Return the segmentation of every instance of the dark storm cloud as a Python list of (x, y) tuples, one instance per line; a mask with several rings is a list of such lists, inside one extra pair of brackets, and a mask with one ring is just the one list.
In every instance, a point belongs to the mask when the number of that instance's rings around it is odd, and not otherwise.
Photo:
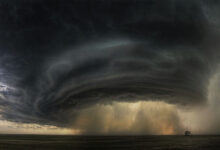
[(218, 24), (214, 21), (213, 12), (217, 18), (218, 14), (212, 11), (217, 3), (183, 0), (156, 1), (152, 0), (141, 1), (49, 1), (22, 1), (0, 1), (0, 46), (2, 54), (0, 58), (2, 62), (0, 70), (1, 76), (1, 93), (1, 114), (3, 118), (12, 121), (46, 124), (51, 124), (59, 126), (67, 126), (74, 119), (75, 111), (81, 108), (98, 103), (109, 103), (113, 100), (117, 101), (156, 100), (163, 100), (167, 102), (183, 105), (189, 104), (193, 105), (205, 102), (208, 81), (217, 61), (219, 54), (217, 50)]

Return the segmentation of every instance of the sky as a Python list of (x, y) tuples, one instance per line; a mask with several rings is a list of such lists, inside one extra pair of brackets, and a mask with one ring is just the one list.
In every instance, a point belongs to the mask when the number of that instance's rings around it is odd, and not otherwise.
[(81, 134), (88, 135), (92, 134), (117, 135), (154, 134), (158, 135), (177, 134), (183, 134), (186, 129), (195, 134), (220, 134), (220, 99), (220, 65), (219, 54), (220, 20), (219, 1), (215, 0), (157, 0), (108, 0), (27, 0), (0, 0), (0, 129), (0, 133), (19, 134)]

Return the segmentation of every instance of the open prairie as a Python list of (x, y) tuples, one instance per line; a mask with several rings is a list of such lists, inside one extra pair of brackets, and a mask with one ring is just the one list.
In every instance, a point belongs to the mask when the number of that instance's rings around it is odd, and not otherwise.
[(188, 137), (182, 136), (67, 136), (35, 135), (0, 135), (0, 149), (3, 150), (20, 149), (24, 150), (29, 149), (36, 150), (40, 149), (41, 150), (53, 150), (51, 149), (67, 150), (71, 149), (82, 150), (92, 149), (97, 150), (114, 150), (118, 149), (123, 150), (130, 150), (128, 149), (137, 150), (147, 150), (151, 149), (156, 150), (186, 150), (190, 149), (197, 150), (219, 150), (220, 146), (220, 136), (192, 136)]

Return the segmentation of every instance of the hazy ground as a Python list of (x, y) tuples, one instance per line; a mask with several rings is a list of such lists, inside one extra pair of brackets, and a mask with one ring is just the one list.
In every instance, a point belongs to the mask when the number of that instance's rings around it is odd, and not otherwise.
[(0, 150), (21, 149), (42, 149), (46, 150), (55, 149), (60, 149), (64, 150), (71, 149), (81, 150), (88, 149), (95, 149), (99, 150), (104, 149), (104, 150), (109, 149), (122, 149), (143, 150), (151, 149), (158, 150), (172, 149), (179, 150), (186, 150), (190, 149), (197, 150), (213, 150), (211, 149), (220, 150), (220, 136), (193, 136), (189, 137), (181, 136), (59, 136), (25, 135), (0, 135)]

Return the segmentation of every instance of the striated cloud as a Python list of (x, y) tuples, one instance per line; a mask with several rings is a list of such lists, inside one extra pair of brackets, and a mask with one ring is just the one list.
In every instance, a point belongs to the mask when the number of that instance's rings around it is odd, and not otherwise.
[[(65, 127), (72, 127), (79, 128), (80, 119), (86, 109), (91, 109), (100, 105), (107, 104), (111, 105), (112, 101), (121, 102), (136, 102), (141, 99), (147, 101), (162, 101), (180, 106), (194, 106), (206, 104), (209, 81), (217, 67), (219, 55), (219, 23), (218, 19), (219, 15), (218, 7), (219, 3), (215, 1), (197, 1), (181, 0), (155, 1), (151, 0), (141, 1), (130, 0), (126, 1), (118, 1), (112, 0), (107, 2), (102, 0), (88, 1), (59, 1), (53, 2), (48, 0), (44, 1), (0, 1), (0, 80), (0, 110), (2, 119), (15, 122), (32, 123)], [(159, 114), (148, 116), (149, 111), (145, 112), (144, 108), (141, 107), (132, 125), (138, 127), (136, 133), (143, 133), (145, 129), (141, 125), (151, 121)], [(96, 129), (89, 123), (82, 127), (86, 134)], [(178, 120), (173, 112), (168, 113), (167, 121), (172, 120)], [(101, 106), (100, 110), (95, 110), (94, 116), (105, 115)], [(181, 128), (178, 121), (175, 124), (177, 134)], [(145, 133), (162, 133), (150, 130)], [(111, 132), (118, 129), (113, 127)], [(145, 117), (151, 117), (144, 121)], [(105, 124), (99, 124), (104, 128)]]

